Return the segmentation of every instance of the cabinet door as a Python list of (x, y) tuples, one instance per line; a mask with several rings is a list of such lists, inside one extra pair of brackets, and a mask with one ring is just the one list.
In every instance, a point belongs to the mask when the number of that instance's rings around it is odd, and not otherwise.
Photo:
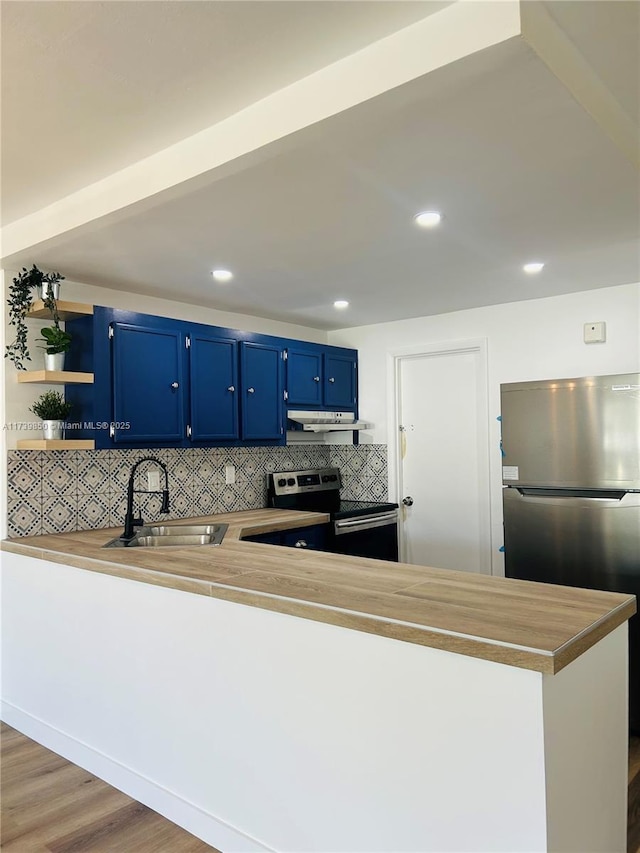
[(274, 545), (282, 545), (282, 533), (278, 531), (279, 532), (273, 532), (253, 535), (244, 538), (243, 541), (247, 541), (260, 543)]
[(281, 439), (283, 434), (282, 349), (277, 346), (246, 342), (241, 342), (241, 407), (242, 439)]
[(320, 406), (322, 402), (322, 354), (294, 349), (287, 349), (287, 388), (289, 405), (311, 405)]
[(220, 439), (238, 439), (238, 395), (237, 340), (201, 334), (190, 334), (190, 420), (192, 441), (202, 441)]
[(326, 531), (327, 525), (315, 525), (312, 526), (285, 531), (282, 536), (282, 543), (284, 546), (302, 548), (314, 550), (324, 550), (326, 546)]
[(353, 409), (356, 403), (356, 393), (357, 381), (355, 360), (346, 356), (324, 354), (324, 406), (338, 409), (342, 408)]
[(183, 399), (183, 337), (179, 329), (148, 327), (115, 322), (111, 325), (112, 331), (113, 420), (115, 424), (114, 441), (119, 444), (147, 442), (160, 442), (169, 445), (181, 442), (184, 436)]

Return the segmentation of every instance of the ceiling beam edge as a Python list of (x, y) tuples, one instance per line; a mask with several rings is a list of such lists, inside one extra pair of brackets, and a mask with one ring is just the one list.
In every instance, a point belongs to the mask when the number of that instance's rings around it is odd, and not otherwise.
[(586, 60), (576, 45), (568, 36), (541, 2), (530, 2), (522, 0), (521, 7), (523, 38), (551, 71), (569, 91), (576, 100), (590, 115), (636, 168), (640, 168), (640, 150), (638, 129), (610, 90)]
[(296, 132), (457, 60), (521, 34), (519, 0), (491, 4), (458, 2), (282, 89), (217, 124), (4, 227), (0, 232), (0, 250), (4, 265), (9, 266), (18, 253), (54, 242), (70, 232), (95, 227), (98, 220), (125, 218), (142, 204), (154, 206), (169, 195), (178, 196), (194, 188), (194, 182), (209, 183), (224, 173), (244, 168), (261, 156), (260, 150)]

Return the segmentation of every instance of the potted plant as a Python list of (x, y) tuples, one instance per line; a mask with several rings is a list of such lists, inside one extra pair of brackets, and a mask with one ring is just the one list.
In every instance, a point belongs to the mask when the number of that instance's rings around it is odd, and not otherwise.
[(56, 371), (62, 371), (64, 368), (65, 353), (69, 350), (72, 338), (70, 334), (56, 325), (55, 326), (42, 328), (41, 333), (42, 337), (36, 340), (44, 341), (44, 346), (40, 347), (45, 350), (45, 370)]
[(33, 291), (35, 287), (39, 290), (45, 305), (50, 311), (54, 321), (54, 325), (58, 328), (59, 320), (57, 305), (59, 282), (65, 277), (56, 272), (44, 273), (34, 265), (29, 271), (25, 266), (17, 277), (13, 278), (13, 282), (9, 289), (9, 324), (16, 327), (16, 337), (13, 343), (6, 345), (5, 357), (9, 358), (18, 370), (25, 370), (23, 360), (31, 360), (27, 342), (27, 329), (25, 321), (26, 316), (33, 305)]
[(44, 439), (61, 439), (63, 436), (64, 423), (72, 408), (71, 404), (65, 401), (63, 395), (58, 391), (50, 390), (41, 395), (34, 403), (30, 411), (43, 420)]

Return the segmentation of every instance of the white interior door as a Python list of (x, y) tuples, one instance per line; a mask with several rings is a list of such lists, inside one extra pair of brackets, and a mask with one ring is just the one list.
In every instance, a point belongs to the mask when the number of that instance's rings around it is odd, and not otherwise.
[(402, 505), (401, 561), (414, 564), (487, 573), (491, 572), (490, 541), (486, 356), (484, 341), (396, 356), (397, 444), (397, 466), (400, 497), (412, 505)]

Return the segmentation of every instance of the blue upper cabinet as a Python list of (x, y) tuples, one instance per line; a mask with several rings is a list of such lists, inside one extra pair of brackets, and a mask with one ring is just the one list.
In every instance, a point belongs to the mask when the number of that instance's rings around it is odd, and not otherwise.
[(68, 385), (64, 391), (73, 405), (74, 437), (94, 439), (98, 448), (121, 447), (178, 447), (249, 444), (284, 445), (288, 408), (329, 409), (357, 412), (357, 352), (353, 350), (95, 306), (94, 314), (68, 322), (73, 338), (67, 369), (94, 373), (94, 385)]
[(308, 408), (343, 410), (355, 410), (357, 403), (357, 357), (354, 351), (319, 345), (309, 345), (309, 349), (300, 347), (287, 349), (287, 403), (290, 408), (301, 406)]
[(313, 352), (288, 347), (287, 354), (287, 382), (288, 402), (290, 406), (300, 405), (309, 406), (322, 406), (323, 402), (322, 396), (323, 392), (322, 378), (323, 374), (323, 357), (321, 352)]
[(357, 391), (357, 363), (355, 357), (337, 355), (325, 352), (324, 357), (324, 406), (337, 409), (354, 409), (356, 405)]
[(240, 345), (241, 349), (241, 408), (242, 438), (248, 440), (282, 439), (284, 435), (283, 423), (284, 419), (283, 390), (282, 379), (283, 349), (277, 345), (242, 341)]
[(190, 437), (193, 442), (208, 442), (238, 439), (239, 433), (238, 400), (239, 393), (238, 376), (238, 342), (233, 339), (200, 332), (191, 332), (188, 337), (189, 342), (190, 388)]
[(183, 397), (181, 387), (183, 383), (183, 338), (179, 330), (171, 327), (155, 327), (114, 322), (111, 326), (113, 393), (113, 437), (116, 444), (147, 442), (180, 442), (184, 436)]

